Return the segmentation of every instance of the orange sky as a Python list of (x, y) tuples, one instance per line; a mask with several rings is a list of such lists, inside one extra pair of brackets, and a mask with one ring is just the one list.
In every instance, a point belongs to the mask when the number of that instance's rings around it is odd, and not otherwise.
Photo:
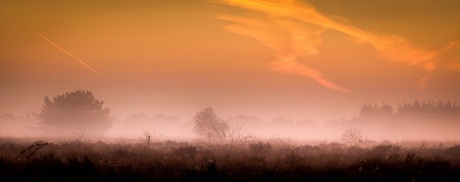
[(0, 113), (12, 113), (23, 116), (28, 111), (39, 111), (45, 95), (53, 96), (78, 89), (90, 90), (111, 109), (113, 115), (123, 118), (131, 114), (144, 112), (150, 114), (158, 113), (175, 114), (184, 120), (189, 120), (195, 112), (206, 106), (213, 106), (220, 115), (227, 117), (238, 114), (253, 114), (269, 120), (280, 115), (297, 119), (313, 119), (319, 121), (352, 117), (358, 113), (361, 105), (370, 102), (395, 104), (416, 99), (436, 99), (460, 101), (460, 21), (459, 1), (453, 0), (438, 1), (422, 0), (415, 2), (408, 0), (394, 0), (378, 2), (332, 0), (328, 1), (314, 0), (183, 0), (88, 1), (50, 1), (17, 0), (0, 2)]

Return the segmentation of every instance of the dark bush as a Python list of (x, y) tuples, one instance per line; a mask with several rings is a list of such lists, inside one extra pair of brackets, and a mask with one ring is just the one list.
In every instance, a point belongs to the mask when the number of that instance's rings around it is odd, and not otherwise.
[(247, 150), (234, 151), (228, 149), (225, 145), (209, 144), (183, 144), (168, 142), (157, 143), (149, 149), (145, 145), (69, 142), (55, 143), (47, 148), (38, 152), (29, 159), (22, 157), (18, 148), (27, 149), (28, 145), (12, 143), (0, 143), (0, 148), (6, 149), (0, 152), (0, 181), (413, 181), (460, 181), (460, 159), (451, 155), (458, 153), (458, 146), (440, 149), (414, 147), (410, 148), (393, 145), (383, 145), (372, 148), (346, 147), (335, 144), (305, 145), (300, 146), (290, 145), (277, 146), (260, 141), (249, 145)]

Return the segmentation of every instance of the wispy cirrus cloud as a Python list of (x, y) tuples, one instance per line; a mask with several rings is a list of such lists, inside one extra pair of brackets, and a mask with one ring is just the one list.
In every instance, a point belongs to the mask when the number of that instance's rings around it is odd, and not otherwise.
[(321, 85), (328, 88), (336, 91), (346, 93), (351, 91), (329, 80), (319, 71), (299, 62), (298, 58), (321, 53), (318, 48), (322, 43), (321, 36), (325, 30), (333, 30), (341, 32), (360, 43), (366, 43), (372, 46), (383, 59), (397, 61), (413, 65), (419, 65), (424, 69), (428, 71), (436, 69), (436, 63), (434, 59), (440, 55), (460, 45), (460, 40), (451, 41), (446, 47), (436, 50), (424, 50), (412, 45), (403, 37), (395, 35), (380, 35), (368, 32), (349, 24), (337, 21), (321, 14), (311, 5), (305, 2), (300, 2), (296, 0), (214, 0), (216, 2), (249, 10), (248, 14), (240, 15), (222, 15), (217, 18), (235, 23), (226, 27), (229, 31), (254, 38), (274, 50), (275, 54), (276, 60), (270, 64), (273, 70), (283, 72), (295, 74), (311, 78)]

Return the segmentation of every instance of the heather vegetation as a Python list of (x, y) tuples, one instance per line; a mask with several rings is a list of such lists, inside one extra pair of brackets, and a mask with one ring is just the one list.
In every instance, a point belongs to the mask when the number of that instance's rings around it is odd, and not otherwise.
[(340, 143), (314, 142), (298, 142), (281, 139), (259, 140), (250, 140), (241, 145), (206, 143), (198, 141), (185, 141), (179, 142), (167, 140), (152, 143), (148, 145), (141, 140), (121, 141), (88, 141), (84, 142), (77, 140), (51, 142), (20, 139), (2, 138), (0, 142), (0, 175), (3, 181), (158, 181), (314, 181), (460, 181), (460, 147), (454, 143), (418, 142), (403, 142), (397, 143), (383, 142), (370, 146), (348, 146)]

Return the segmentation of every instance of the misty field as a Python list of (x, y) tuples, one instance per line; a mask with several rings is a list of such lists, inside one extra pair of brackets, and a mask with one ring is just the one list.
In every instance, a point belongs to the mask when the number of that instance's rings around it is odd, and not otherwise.
[(285, 139), (275, 139), (255, 140), (237, 144), (220, 144), (204, 142), (198, 140), (184, 141), (175, 141), (169, 140), (153, 142), (149, 144), (144, 140), (123, 140), (111, 141), (56, 140), (56, 142), (38, 141), (27, 139), (1, 138), (0, 143), (0, 181), (160, 181), (318, 181), (460, 181), (460, 146), (453, 142), (383, 142), (360, 146), (348, 146), (341, 143), (331, 142), (298, 142)]

